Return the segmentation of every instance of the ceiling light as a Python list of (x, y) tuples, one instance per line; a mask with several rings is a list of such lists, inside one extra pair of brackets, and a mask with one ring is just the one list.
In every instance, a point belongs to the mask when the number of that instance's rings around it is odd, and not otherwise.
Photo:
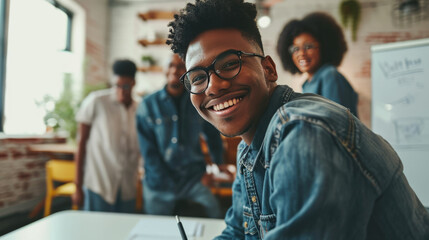
[(267, 28), (270, 24), (271, 22), (271, 18), (267, 15), (262, 15), (264, 16), (260, 16), (257, 21), (258, 26), (262, 28)]

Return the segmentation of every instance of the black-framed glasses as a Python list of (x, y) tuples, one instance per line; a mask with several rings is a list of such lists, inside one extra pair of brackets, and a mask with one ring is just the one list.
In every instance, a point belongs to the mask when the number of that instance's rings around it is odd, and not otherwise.
[(308, 50), (312, 50), (318, 48), (318, 46), (317, 46), (313, 43), (308, 43), (304, 44), (302, 47), (291, 45), (293, 46), (290, 46), (288, 50), (289, 50), (290, 54), (293, 54), (291, 55), (298, 53), (301, 49), (305, 51), (303, 52), (307, 52)]
[(240, 73), (242, 66), (242, 56), (247, 56), (265, 58), (264, 56), (254, 53), (247, 53), (242, 51), (236, 50), (227, 50), (216, 57), (209, 67), (196, 67), (188, 71), (180, 77), (180, 80), (184, 85), (187, 90), (193, 94), (200, 94), (204, 92), (208, 87), (210, 79), (210, 71), (212, 71), (220, 78), (226, 80), (230, 80), (236, 77)]
[(128, 90), (131, 89), (131, 84), (115, 84), (116, 87), (124, 90)]

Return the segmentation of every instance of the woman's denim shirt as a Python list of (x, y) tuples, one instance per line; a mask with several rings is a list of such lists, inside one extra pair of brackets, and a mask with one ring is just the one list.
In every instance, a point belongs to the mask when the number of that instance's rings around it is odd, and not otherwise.
[(390, 239), (429, 239), (429, 215), (408, 184), (404, 176), (401, 162), (397, 154), (385, 140), (372, 132), (353, 116), (348, 109), (317, 95), (294, 93), (288, 86), (278, 86), (274, 92), (267, 109), (259, 124), (253, 141), (249, 147), (242, 141), (238, 147), (237, 160), (237, 176), (233, 185), (233, 205), (228, 211), (225, 219), (227, 227), (218, 239)]
[(342, 105), (350, 109), (351, 113), (357, 116), (358, 95), (350, 84), (344, 76), (339, 72), (338, 72), (336, 67), (330, 64), (323, 64), (316, 72), (310, 81), (306, 81), (302, 86), (303, 92), (306, 93), (312, 93), (317, 94), (329, 99)]
[(173, 99), (167, 92), (165, 88), (162, 89), (144, 98), (137, 109), (136, 118), (137, 127), (140, 149), (144, 160), (145, 176), (144, 182), (146, 187), (160, 191), (164, 190), (171, 191), (186, 185), (190, 186), (192, 182), (199, 181), (206, 170), (206, 163), (201, 149), (200, 140), (200, 134), (204, 137), (207, 142), (210, 152), (211, 160), (215, 163), (220, 164), (223, 160), (223, 146), (219, 131), (210, 124), (201, 118), (191, 103), (189, 95), (186, 91), (180, 98), (180, 112), (179, 113)]

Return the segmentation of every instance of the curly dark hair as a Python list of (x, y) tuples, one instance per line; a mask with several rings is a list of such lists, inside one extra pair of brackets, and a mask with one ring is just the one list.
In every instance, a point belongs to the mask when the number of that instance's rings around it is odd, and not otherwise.
[(297, 20), (295, 19), (287, 23), (284, 27), (278, 39), (277, 46), (277, 52), (281, 59), (284, 70), (291, 72), (293, 74), (300, 72), (293, 62), (292, 57), (288, 49), (293, 44), (293, 40), (299, 35), (303, 33), (307, 33), (311, 35), (320, 43), (321, 65), (328, 63), (335, 66), (339, 66), (347, 49), (347, 44), (345, 40), (342, 28), (338, 24), (335, 19), (326, 13), (320, 12), (315, 12), (307, 15), (301, 20)]
[(112, 68), (115, 75), (120, 76), (125, 76), (134, 78), (137, 70), (137, 68), (134, 62), (130, 60), (116, 60), (113, 65)]
[(263, 53), (263, 47), (260, 33), (255, 20), (257, 13), (255, 4), (250, 3), (246, 3), (242, 0), (196, 0), (195, 4), (189, 3), (180, 12), (174, 16), (175, 19), (167, 25), (170, 27), (167, 44), (171, 45), (172, 52), (179, 54), (182, 59), (185, 59), (186, 53), (190, 42), (200, 34), (206, 31), (216, 29), (238, 29), (244, 37), (258, 45)]

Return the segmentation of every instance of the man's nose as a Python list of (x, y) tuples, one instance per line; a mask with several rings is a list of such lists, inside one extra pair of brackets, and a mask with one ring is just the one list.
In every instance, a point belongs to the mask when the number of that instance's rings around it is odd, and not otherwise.
[(221, 78), (213, 72), (212, 71), (210, 75), (209, 73), (208, 85), (207, 90), (206, 88), (205, 94), (209, 96), (215, 96), (219, 94), (227, 89), (231, 86), (231, 81), (233, 81), (233, 79), (231, 80), (226, 80)]

